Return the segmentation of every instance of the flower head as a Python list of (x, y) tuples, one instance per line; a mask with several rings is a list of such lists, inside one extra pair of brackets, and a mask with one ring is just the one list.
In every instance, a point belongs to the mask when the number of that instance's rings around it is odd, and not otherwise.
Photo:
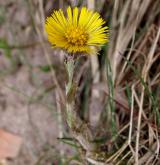
[(80, 11), (76, 6), (72, 11), (71, 7), (67, 7), (67, 15), (66, 17), (61, 9), (57, 11), (54, 11), (52, 15), (46, 19), (46, 21), (45, 28), (48, 34), (48, 39), (53, 46), (56, 47), (61, 48), (65, 50), (69, 53), (76, 53), (81, 52), (79, 53), (96, 54), (97, 52), (97, 48), (104, 44), (108, 41), (108, 27), (102, 27), (105, 23), (105, 21), (101, 18), (99, 13), (97, 12), (93, 12), (92, 10), (88, 10), (86, 7), (82, 7)]

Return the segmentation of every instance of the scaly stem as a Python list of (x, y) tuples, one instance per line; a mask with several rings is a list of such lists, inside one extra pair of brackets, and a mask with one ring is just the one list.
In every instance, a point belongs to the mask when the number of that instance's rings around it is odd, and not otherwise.
[(79, 143), (82, 147), (84, 151), (86, 160), (93, 164), (98, 165), (104, 165), (103, 161), (105, 156), (104, 153), (99, 153), (98, 146), (93, 142), (94, 140), (92, 133), (87, 123), (84, 121), (78, 116), (76, 107), (75, 102), (75, 96), (77, 87), (74, 81), (73, 80), (74, 71), (75, 67), (75, 61), (72, 57), (72, 59), (68, 59), (65, 64), (67, 73), (68, 75), (68, 82), (66, 85), (66, 98), (67, 96), (66, 103), (66, 117), (67, 123), (71, 131), (73, 136)]
[(66, 97), (67, 95), (66, 104), (66, 117), (67, 123), (75, 139), (80, 143), (84, 150), (91, 151), (95, 150), (95, 147), (93, 143), (92, 144), (93, 138), (92, 134), (87, 124), (83, 121), (81, 119), (78, 115), (76, 109), (75, 103), (75, 99), (76, 89), (77, 89), (76, 85), (73, 80), (74, 69), (75, 67), (74, 59), (68, 59), (66, 63), (66, 68), (68, 76), (68, 82), (66, 86)]
[[(74, 59), (71, 59), (67, 60), (66, 64), (66, 68), (68, 76), (68, 82), (66, 86), (66, 94), (67, 98), (66, 105), (67, 118), (67, 122), (70, 128), (72, 128), (73, 122), (73, 113), (72, 113), (74, 105), (74, 98), (72, 98), (74, 96), (70, 96), (70, 92), (71, 93), (74, 87), (72, 86), (74, 86), (73, 83), (73, 77), (75, 65), (74, 63)], [(72, 97), (70, 98), (68, 97)]]

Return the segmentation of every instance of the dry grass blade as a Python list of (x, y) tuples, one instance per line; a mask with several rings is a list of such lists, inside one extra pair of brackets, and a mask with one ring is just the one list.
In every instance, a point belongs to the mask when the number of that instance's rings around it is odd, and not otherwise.
[[(114, 35), (114, 27), (116, 32), (117, 25), (118, 27), (119, 25), (118, 32), (115, 39), (112, 39), (111, 45), (112, 44), (116, 46), (111, 46), (109, 52), (109, 56), (111, 60), (112, 64), (113, 74), (113, 79), (114, 81), (117, 74), (117, 68), (122, 58), (120, 54), (121, 52), (122, 54), (127, 47), (133, 35), (144, 15), (148, 7), (151, 2), (151, 0), (146, 0), (148, 1), (143, 0), (140, 5), (136, 6), (141, 2), (139, 0), (135, 0), (133, 4), (131, 5), (132, 9), (131, 12), (129, 12), (128, 20), (126, 20), (129, 8), (129, 3), (130, 5), (132, 1), (126, 1), (125, 5), (123, 6), (122, 13), (119, 17), (120, 18), (116, 18), (118, 14), (118, 10), (116, 10), (118, 7), (118, 1), (115, 2), (115, 8), (113, 16), (113, 21), (112, 19), (113, 25), (113, 37)], [(133, 5), (136, 4), (135, 6)], [(127, 22), (126, 24), (124, 23)]]
[[(136, 164), (139, 164), (139, 141), (141, 129), (141, 117), (143, 109), (144, 95), (144, 85), (142, 88), (140, 103), (138, 118), (137, 131), (136, 146)], [(148, 61), (146, 61), (145, 65), (142, 72), (143, 78), (145, 82), (149, 71), (150, 66), (151, 66), (153, 57), (157, 44), (158, 41), (160, 36), (160, 29), (159, 27), (157, 34), (157, 35), (148, 55)]]

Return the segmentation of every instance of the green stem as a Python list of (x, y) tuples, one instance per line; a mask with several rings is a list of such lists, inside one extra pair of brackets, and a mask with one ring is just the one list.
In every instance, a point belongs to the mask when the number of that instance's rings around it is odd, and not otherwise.
[(75, 60), (73, 59), (68, 59), (66, 63), (66, 68), (68, 76), (68, 82), (66, 85), (66, 94), (67, 98), (66, 103), (66, 117), (67, 123), (73, 134), (73, 135), (79, 142), (84, 149), (87, 150), (93, 151), (95, 148), (96, 147), (92, 144), (93, 138), (92, 134), (87, 124), (82, 120), (81, 119), (78, 115), (76, 110), (75, 101), (75, 96), (77, 87), (73, 80), (74, 71), (75, 67)]
[(70, 90), (71, 90), (73, 82), (73, 78), (74, 70), (75, 66), (74, 61), (73, 59), (68, 59), (70, 60), (67, 60), (66, 64), (66, 68), (68, 76), (68, 82), (66, 86), (66, 95), (68, 95)]
[(92, 133), (87, 123), (82, 120), (81, 119), (78, 115), (76, 109), (75, 100), (75, 96), (77, 87), (73, 80), (74, 71), (75, 67), (75, 60), (73, 59), (68, 59), (65, 64), (67, 73), (68, 75), (68, 81), (66, 85), (66, 98), (67, 96), (66, 103), (66, 117), (67, 123), (71, 131), (73, 136), (79, 143), (83, 149), (84, 150), (86, 151), (84, 157), (90, 162), (91, 162), (96, 165), (101, 165), (104, 159), (104, 153), (99, 152), (98, 146), (94, 143), (94, 138)]
[(74, 61), (73, 59), (69, 59), (69, 61), (68, 59), (66, 63), (65, 63), (68, 76), (68, 83), (66, 85), (66, 97), (67, 95), (66, 108), (67, 122), (70, 128), (72, 128), (73, 124), (73, 113), (72, 113), (74, 105), (74, 100), (73, 96), (70, 96), (72, 92), (73, 87), (74, 89), (73, 80), (74, 69), (75, 67)]

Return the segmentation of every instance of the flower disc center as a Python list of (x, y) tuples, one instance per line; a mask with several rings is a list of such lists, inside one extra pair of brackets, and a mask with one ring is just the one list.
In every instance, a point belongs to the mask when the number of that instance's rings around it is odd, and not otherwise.
[(88, 35), (83, 28), (79, 27), (70, 27), (66, 32), (65, 36), (69, 44), (76, 46), (82, 46), (86, 44), (88, 39)]

